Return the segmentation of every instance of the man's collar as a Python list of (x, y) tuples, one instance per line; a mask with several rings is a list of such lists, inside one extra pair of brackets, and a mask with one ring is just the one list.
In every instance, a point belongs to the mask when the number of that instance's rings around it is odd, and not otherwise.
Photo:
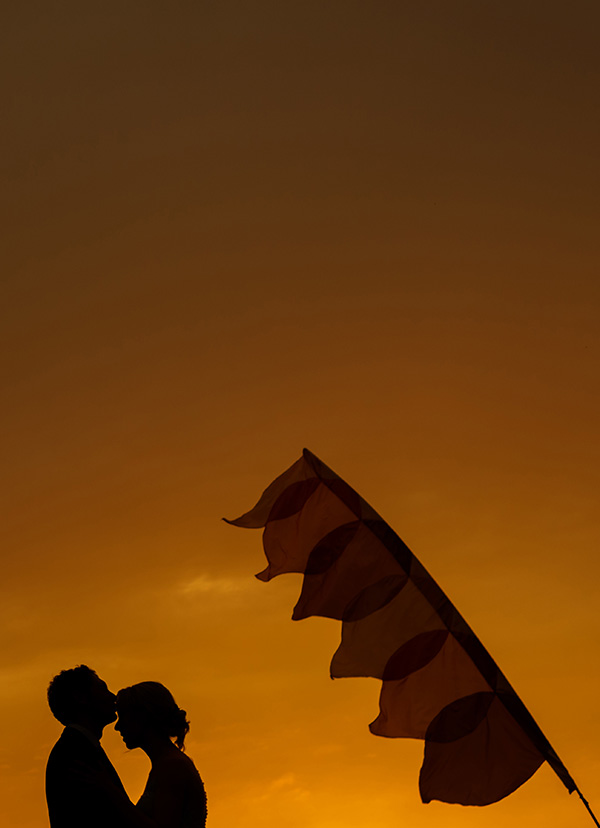
[(82, 733), (90, 742), (96, 746), (100, 744), (99, 740), (96, 735), (92, 733), (89, 729), (81, 725), (72, 723), (65, 726), (70, 728), (75, 729)]

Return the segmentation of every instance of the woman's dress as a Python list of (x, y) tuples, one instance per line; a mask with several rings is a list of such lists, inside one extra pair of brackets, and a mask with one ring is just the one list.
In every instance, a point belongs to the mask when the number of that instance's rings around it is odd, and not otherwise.
[[(181, 755), (182, 762), (178, 762), (177, 769), (177, 820), (168, 828), (205, 828), (207, 816), (207, 799), (203, 782), (193, 762), (189, 757)], [(155, 816), (155, 801), (160, 795), (160, 784), (171, 784), (161, 776), (160, 771), (153, 768), (150, 772), (145, 789), (136, 807), (152, 820)]]

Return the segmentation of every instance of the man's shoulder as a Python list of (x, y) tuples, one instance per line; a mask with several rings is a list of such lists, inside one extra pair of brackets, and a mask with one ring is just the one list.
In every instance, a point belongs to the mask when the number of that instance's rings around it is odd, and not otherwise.
[[(51, 827), (56, 828), (126, 828), (120, 812), (106, 792), (106, 784), (119, 785), (118, 777), (100, 745), (76, 728), (66, 727), (50, 752), (46, 770), (46, 795)], [(126, 801), (126, 794), (123, 788), (122, 795)]]
[(52, 749), (52, 752), (56, 751), (59, 752), (67, 750), (84, 750), (91, 745), (90, 740), (86, 738), (84, 734), (74, 727), (66, 726)]
[(48, 761), (48, 766), (59, 765), (63, 765), (71, 760), (86, 761), (93, 761), (97, 752), (91, 742), (85, 735), (75, 728), (66, 726), (59, 738), (51, 750)]

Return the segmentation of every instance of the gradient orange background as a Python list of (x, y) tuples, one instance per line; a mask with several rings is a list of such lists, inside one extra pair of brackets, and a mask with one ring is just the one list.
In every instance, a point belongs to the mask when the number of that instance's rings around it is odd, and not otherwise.
[[(599, 442), (598, 115), (600, 9), (597, 3), (341, 0), (79, 2), (13, 4), (5, 10), (1, 52), (9, 87), (3, 118), (2, 416), (4, 425), (0, 823), (16, 828), (47, 826), (42, 777), (47, 755), (60, 730), (44, 702), (47, 683), (57, 671), (84, 661), (115, 689), (147, 678), (167, 683), (193, 722), (188, 748), (207, 784), (210, 828), (291, 828), (591, 826), (584, 808), (545, 766), (512, 797), (481, 810), (419, 801), (417, 783), (423, 743), (373, 738), (366, 726), (377, 714), (379, 682), (363, 679), (330, 682), (327, 669), (341, 625), (321, 618), (291, 624), (300, 576), (262, 584), (251, 577), (264, 566), (259, 534), (221, 524), (252, 506), (265, 486), (308, 447), (360, 492), (400, 534), (456, 604), (517, 689), (593, 806), (600, 811), (598, 545)], [(110, 727), (103, 742), (133, 799), (141, 793), (149, 763), (140, 751), (128, 752)]]

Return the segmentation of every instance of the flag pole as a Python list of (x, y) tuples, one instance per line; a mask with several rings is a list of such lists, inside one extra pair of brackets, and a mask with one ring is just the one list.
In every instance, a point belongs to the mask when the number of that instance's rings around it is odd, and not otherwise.
[(598, 820), (591, 809), (590, 805), (581, 792), (577, 786), (575, 789), (578, 795), (588, 811), (596, 826), (600, 828), (600, 824)]

